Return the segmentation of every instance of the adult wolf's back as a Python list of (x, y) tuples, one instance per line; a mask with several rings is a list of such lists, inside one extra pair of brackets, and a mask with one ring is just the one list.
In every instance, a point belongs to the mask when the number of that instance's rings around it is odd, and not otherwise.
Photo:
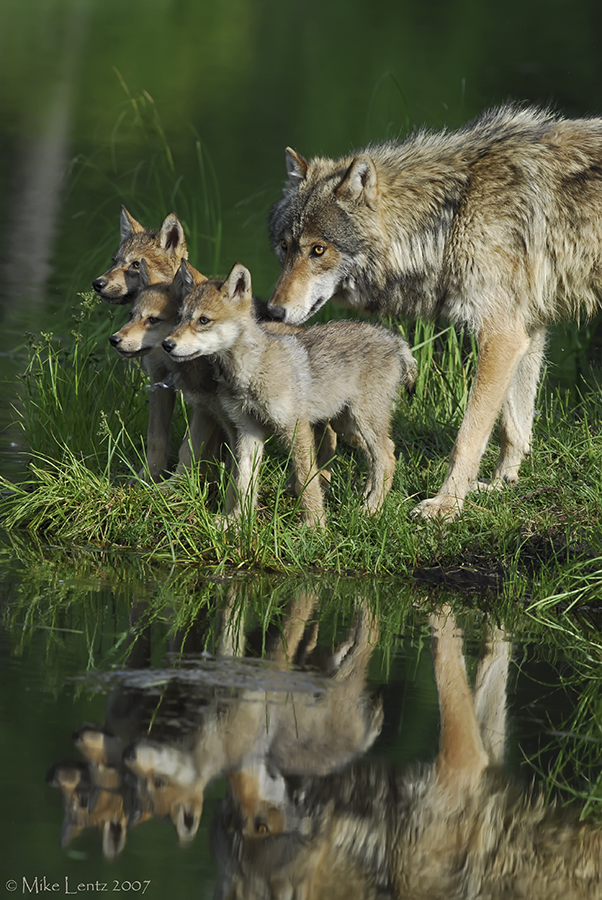
[(598, 306), (602, 283), (602, 119), (565, 120), (544, 111), (508, 106), (488, 112), (457, 132), (415, 133), (402, 143), (382, 143), (337, 160), (318, 158), (308, 161), (292, 150), (285, 151), (289, 179), (270, 216), (270, 238), (283, 266), (269, 306), (287, 322), (302, 323), (334, 295), (359, 308), (390, 314), (432, 318), (441, 314), (455, 323), (468, 323), (478, 336), (479, 354), (475, 381), (442, 488), (434, 498), (421, 502), (416, 511), (425, 516), (441, 515), (451, 518), (461, 510), (465, 494), (476, 482), (481, 457), (500, 409), (501, 452), (493, 481), (517, 481), (519, 465), (530, 447), (534, 400), (545, 346), (545, 326), (549, 321), (582, 309), (589, 315)]

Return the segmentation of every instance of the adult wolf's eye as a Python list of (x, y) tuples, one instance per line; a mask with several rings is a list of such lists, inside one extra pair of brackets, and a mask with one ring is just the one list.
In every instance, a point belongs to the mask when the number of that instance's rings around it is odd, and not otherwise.
[(133, 261), (130, 265), (130, 269), (137, 270), (140, 268), (140, 262), (136, 260), (137, 261)]
[(260, 835), (264, 835), (269, 833), (269, 829), (266, 823), (260, 820), (256, 820), (254, 824), (256, 834)]
[(198, 320), (198, 324), (201, 325), (205, 325), (209, 324), (210, 320), (209, 318), (205, 316), (201, 316)]
[(155, 776), (153, 780), (154, 787), (158, 789), (159, 789), (165, 786), (165, 782), (164, 779), (159, 776)]
[(311, 252), (313, 256), (322, 256), (324, 253), (326, 249), (323, 245), (314, 245)]
[(280, 245), (282, 250), (286, 252), (288, 248), (288, 245), (286, 241), (285, 240), (281, 240)]
[(152, 325), (156, 324), (161, 320), (157, 317), (151, 316), (147, 318), (147, 324)]

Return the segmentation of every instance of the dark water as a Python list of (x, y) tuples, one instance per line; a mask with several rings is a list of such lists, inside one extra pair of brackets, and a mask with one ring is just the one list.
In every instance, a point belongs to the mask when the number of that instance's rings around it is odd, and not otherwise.
[[(344, 827), (339, 862), (355, 883), (311, 881), (321, 852), (329, 873), (339, 871), (323, 834), (340, 825), (343, 806), (385, 845), (401, 808), (404, 766), (417, 762), (430, 766), (437, 757), (441, 722), (431, 643), (439, 597), (392, 581), (292, 582), (255, 578), (234, 586), (100, 554), (82, 560), (25, 542), (2, 545), (2, 843), (0, 888), (8, 894), (53, 893), (145, 893), (150, 897), (212, 897), (218, 883), (228, 896), (350, 896), (390, 896), (394, 867), (348, 864), (365, 853), (366, 839), (351, 854)], [(267, 297), (278, 274), (267, 240), (266, 216), (284, 181), (284, 147), (336, 156), (372, 140), (401, 135), (415, 125), (456, 127), (490, 105), (511, 99), (552, 105), (571, 116), (602, 112), (602, 7), (591, 0), (478, 3), (473, 0), (433, 3), (236, 0), (214, 3), (196, 0), (30, 0), (0, 4), (0, 288), (1, 472), (11, 478), (21, 474), (27, 457), (11, 406), (16, 400), (14, 380), (25, 364), (25, 332), (68, 334), (75, 296), (105, 269), (115, 248), (120, 203), (152, 228), (173, 208), (187, 227), (191, 261), (206, 273), (225, 273), (236, 259), (250, 267), (256, 292)], [(540, 622), (518, 611), (502, 623), (487, 615), (488, 599), (474, 596), (451, 598), (465, 635), (464, 649), (471, 685), (493, 634), (496, 648), (512, 646), (510, 661), (501, 654), (488, 709), (509, 707), (504, 739), (506, 775), (525, 785), (535, 776), (545, 792), (556, 782), (594, 813), (599, 799), (599, 714), (595, 688), (599, 655), (594, 629)], [(551, 343), (556, 376), (570, 383), (599, 352), (596, 322), (584, 330), (559, 330)], [(155, 784), (124, 761), (123, 751), (144, 748), (168, 767)], [(208, 733), (247, 738), (202, 752), (199, 741)], [(254, 797), (261, 807), (246, 821), (239, 810)], [(565, 890), (560, 878), (555, 887), (566, 896), (602, 896)], [(281, 826), (292, 839), (278, 842), (271, 832)], [(193, 840), (180, 847), (174, 823)], [(199, 774), (206, 759), (214, 760), (211, 777)]]
[[(120, 557), (81, 560), (77, 566), (45, 550), (36, 566), (18, 550), (22, 563), (5, 564), (2, 645), (2, 714), (3, 828), (2, 884), (14, 881), (17, 895), (58, 883), (55, 893), (106, 891), (165, 896), (213, 896), (218, 887), (240, 897), (272, 897), (272, 881), (287, 895), (292, 884), (312, 885), (311, 897), (335, 897), (315, 858), (328, 851), (331, 867), (342, 864), (332, 849), (329, 829), (336, 828), (346, 873), (343, 896), (388, 896), (401, 896), (394, 884), (395, 861), (350, 865), (365, 855), (371, 834), (380, 832), (384, 856), (391, 819), (399, 818), (396, 846), (412, 848), (425, 872), (405, 863), (404, 876), (419, 881), (442, 862), (437, 842), (428, 832), (418, 854), (415, 835), (404, 834), (408, 784), (416, 790), (433, 776), (440, 740), (455, 727), (468, 774), (476, 772), (468, 723), (476, 721), (496, 785), (476, 802), (488, 811), (480, 841), (495, 841), (495, 806), (519, 807), (517, 830), (533, 803), (532, 780), (545, 792), (554, 780), (595, 799), (596, 763), (589, 758), (587, 738), (567, 732), (580, 699), (576, 665), (550, 630), (518, 611), (508, 617), (512, 630), (483, 609), (467, 610), (465, 600), (392, 580), (264, 579), (211, 583), (197, 574), (151, 573)], [(458, 822), (436, 784), (435, 797), (423, 796), (418, 807), (426, 816), (451, 817), (446, 840), (462, 841)], [(565, 827), (575, 843), (579, 827), (559, 811), (553, 828)], [(534, 855), (520, 877), (541, 879)], [(439, 896), (451, 876), (449, 872), (427, 896)], [(583, 889), (567, 896), (600, 896)], [(539, 831), (545, 857), (546, 823)]]

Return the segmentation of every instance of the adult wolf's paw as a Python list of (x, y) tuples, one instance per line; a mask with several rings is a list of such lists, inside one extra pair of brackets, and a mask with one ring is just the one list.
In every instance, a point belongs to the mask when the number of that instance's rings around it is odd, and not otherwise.
[(463, 500), (454, 495), (446, 494), (439, 494), (434, 497), (421, 501), (410, 513), (411, 518), (439, 518), (445, 521), (450, 521), (457, 517), (461, 513), (463, 505)]

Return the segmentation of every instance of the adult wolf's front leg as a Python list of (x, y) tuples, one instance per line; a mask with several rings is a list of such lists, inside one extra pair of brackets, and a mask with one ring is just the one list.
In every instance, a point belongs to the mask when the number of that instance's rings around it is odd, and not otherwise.
[(461, 512), (465, 496), (477, 479), (479, 464), (491, 431), (517, 368), (529, 348), (530, 340), (522, 324), (518, 322), (513, 325), (509, 324), (489, 323), (482, 328), (479, 335), (479, 352), (476, 375), (465, 413), (450, 459), (447, 475), (439, 492), (435, 497), (422, 501), (413, 511), (413, 516), (453, 518)]
[(500, 456), (492, 479), (494, 483), (517, 482), (521, 462), (530, 451), (535, 401), (545, 348), (546, 330), (542, 327), (530, 335), (528, 348), (517, 367), (509, 387), (501, 409), (500, 433), (501, 447)]

